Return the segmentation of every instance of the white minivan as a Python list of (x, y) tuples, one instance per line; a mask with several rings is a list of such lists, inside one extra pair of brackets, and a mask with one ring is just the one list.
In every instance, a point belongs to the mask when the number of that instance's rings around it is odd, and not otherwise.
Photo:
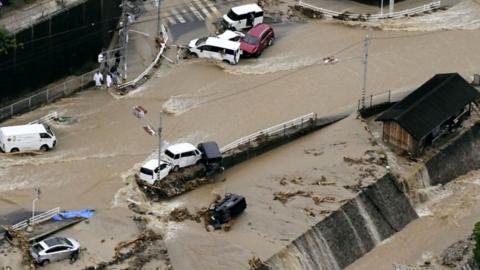
[(189, 49), (190, 53), (195, 55), (201, 58), (206, 58), (218, 60), (226, 62), (230, 64), (237, 64), (240, 58), (241, 53), (240, 47), (240, 43), (223, 39), (216, 37), (205, 37), (190, 41), (189, 45)]
[(32, 124), (30, 125), (24, 125), (5, 127), (0, 128), (0, 150), (4, 152), (34, 151), (39, 150), (47, 151), (55, 147), (56, 143), (56, 138), (54, 133), (47, 125), (41, 124)]
[(264, 13), (262, 9), (256, 4), (247, 4), (245, 5), (237, 6), (230, 9), (228, 13), (224, 15), (221, 23), (221, 27), (225, 30), (227, 29), (234, 30), (238, 30), (238, 31), (250, 28), (258, 24), (263, 23), (263, 19)]
[(170, 172), (171, 168), (172, 168), (170, 164), (167, 163), (162, 161), (160, 163), (160, 178), (158, 178), (158, 159), (152, 159), (145, 163), (140, 169), (139, 178), (144, 181), (151, 185), (155, 183), (155, 181), (160, 180), (167, 176)]
[(173, 171), (178, 171), (179, 168), (181, 168), (197, 164), (201, 161), (202, 156), (200, 151), (193, 145), (189, 143), (181, 143), (175, 144), (170, 146), (164, 151), (165, 157), (164, 156), (166, 162), (170, 163), (173, 168)]

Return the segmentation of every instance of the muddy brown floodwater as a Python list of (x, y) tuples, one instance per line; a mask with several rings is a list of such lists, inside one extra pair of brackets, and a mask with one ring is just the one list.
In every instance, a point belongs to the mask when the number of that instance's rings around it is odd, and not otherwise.
[[(2, 126), (25, 123), (53, 111), (76, 118), (77, 122), (71, 125), (53, 127), (58, 137), (58, 147), (53, 151), (34, 157), (0, 156), (0, 213), (5, 214), (20, 208), (30, 208), (34, 187), (40, 187), (43, 194), (36, 207), (46, 210), (58, 206), (67, 209), (95, 208), (97, 213), (89, 224), (83, 223), (61, 233), (78, 238), (88, 251), (76, 264), (52, 264), (47, 269), (77, 269), (112, 258), (114, 244), (135, 237), (137, 230), (131, 218), (132, 212), (126, 208), (127, 198), (143, 202), (143, 196), (127, 185), (140, 164), (155, 154), (156, 138), (145, 135), (140, 121), (130, 114), (131, 106), (141, 105), (149, 110), (149, 115), (154, 121), (161, 110), (168, 113), (164, 118), (164, 139), (169, 143), (187, 141), (195, 143), (205, 140), (215, 140), (221, 145), (253, 132), (310, 112), (328, 114), (356, 106), (362, 83), (362, 40), (367, 33), (370, 37), (367, 94), (414, 88), (439, 72), (458, 72), (468, 79), (479, 69), (480, 57), (478, 50), (480, 39), (478, 24), (479, 11), (476, 2), (466, 1), (463, 13), (457, 11), (460, 17), (468, 13), (470, 21), (458, 26), (465, 20), (442, 20), (442, 27), (432, 28), (443, 15), (439, 12), (411, 22), (407, 33), (400, 27), (392, 31), (375, 30), (357, 26), (353, 27), (337, 23), (312, 21), (292, 28), (258, 59), (247, 59), (234, 67), (201, 60), (182, 61), (177, 65), (162, 67), (153, 78), (136, 91), (120, 99), (115, 98), (104, 90), (89, 90), (2, 123)], [(206, 257), (216, 254), (230, 254), (227, 261), (242, 268), (246, 267), (252, 250), (231, 245), (213, 246), (211, 241), (224, 239), (222, 232), (209, 234), (202, 230), (187, 230), (191, 224), (158, 224), (165, 231), (173, 265), (178, 269), (190, 269), (201, 257), (211, 269), (225, 269), (224, 258)], [(218, 184), (219, 192), (244, 189), (252, 196), (263, 196), (259, 189), (245, 187), (255, 178), (256, 186), (266, 179), (292, 172), (311, 155), (290, 155), (289, 151), (281, 151), (260, 158), (232, 170), (232, 174), (238, 175), (226, 191)], [(232, 234), (230, 241), (238, 241), (240, 246), (254, 247), (253, 252), (264, 259), (288, 242), (280, 234), (291, 240), (295, 235), (287, 230), (277, 231), (268, 225), (268, 217), (254, 210), (246, 215), (260, 220), (263, 227), (255, 229), (256, 238), (251, 238), (247, 224), (241, 222), (233, 227), (233, 233), (238, 227), (238, 234)], [(178, 206), (209, 203), (216, 185), (210, 185), (171, 201), (153, 204), (157, 216)], [(342, 134), (358, 134), (359, 124), (350, 119), (342, 125)], [(0, 265), (10, 265), (18, 270), (18, 255), (0, 255)], [(300, 212), (295, 232), (299, 233), (314, 221)], [(322, 65), (322, 58), (333, 54), (341, 61), (332, 65)], [(296, 143), (301, 153), (315, 142), (306, 140), (306, 144)], [(274, 165), (268, 171), (263, 168), (276, 159), (283, 166)], [(277, 240), (261, 236), (271, 229)], [(276, 201), (278, 211), (282, 216), (281, 203)], [(413, 260), (414, 253), (401, 258)], [(355, 144), (355, 135), (347, 136)], [(330, 164), (319, 161), (318, 167)], [(252, 200), (253, 210), (256, 203)], [(191, 256), (182, 256), (186, 252)]]

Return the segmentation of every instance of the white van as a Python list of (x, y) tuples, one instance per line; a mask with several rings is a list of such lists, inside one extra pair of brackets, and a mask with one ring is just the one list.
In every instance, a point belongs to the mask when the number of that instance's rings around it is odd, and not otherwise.
[(146, 182), (151, 185), (155, 183), (155, 181), (160, 180), (167, 176), (170, 173), (171, 167), (172, 169), (171, 165), (165, 162), (161, 161), (160, 166), (160, 178), (158, 178), (158, 159), (152, 159), (144, 164), (140, 169), (140, 171), (139, 175), (140, 179)]
[(225, 30), (227, 29), (234, 30), (238, 30), (238, 31), (250, 28), (254, 26), (263, 22), (263, 17), (264, 13), (262, 9), (256, 4), (247, 4), (245, 5), (237, 6), (230, 9), (230, 10), (227, 14), (223, 16), (223, 19), (221, 23), (221, 27)]
[(200, 151), (196, 147), (189, 143), (180, 143), (169, 146), (164, 153), (166, 162), (172, 164), (173, 171), (177, 171), (178, 169), (196, 164), (200, 162), (202, 156)]
[(233, 65), (238, 63), (241, 53), (240, 47), (240, 43), (218, 38), (219, 37), (205, 37), (190, 41), (189, 46), (190, 53), (194, 54), (200, 58), (208, 58), (223, 61)]
[(55, 147), (56, 143), (56, 138), (54, 134), (51, 129), (47, 126), (42, 124), (34, 124), (30, 125), (24, 125), (5, 127), (0, 128), (0, 150), (4, 152), (13, 152), (39, 150), (47, 151)]

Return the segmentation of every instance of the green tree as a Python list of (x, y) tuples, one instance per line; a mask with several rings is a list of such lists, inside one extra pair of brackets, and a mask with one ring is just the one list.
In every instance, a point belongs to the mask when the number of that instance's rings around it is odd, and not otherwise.
[(9, 49), (14, 48), (17, 46), (16, 40), (14, 36), (9, 33), (5, 28), (1, 27), (0, 28), (0, 54), (7, 54)]
[(479, 263), (480, 263), (480, 222), (477, 222), (474, 227), (474, 228), (473, 232), (475, 241), (474, 256), (476, 262)]

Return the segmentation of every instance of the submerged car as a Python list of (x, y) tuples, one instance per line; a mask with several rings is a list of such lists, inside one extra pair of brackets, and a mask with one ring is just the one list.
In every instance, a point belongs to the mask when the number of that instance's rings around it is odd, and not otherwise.
[(153, 159), (146, 162), (140, 169), (140, 171), (139, 175), (140, 179), (151, 185), (155, 183), (155, 181), (160, 180), (167, 176), (170, 172), (172, 168), (170, 164), (163, 161), (161, 161), (160, 166), (160, 176), (159, 178), (158, 171), (158, 159)]
[(247, 205), (245, 197), (237, 194), (226, 194), (224, 198), (219, 202), (215, 204), (210, 207), (210, 224), (216, 229), (221, 228), (221, 225), (226, 223), (238, 216), (246, 209)]
[(80, 244), (75, 240), (70, 238), (58, 237), (52, 237), (39, 242), (32, 245), (30, 249), (30, 253), (33, 258), (35, 262), (41, 265), (45, 265), (49, 263), (66, 259), (75, 260), (78, 258), (80, 248)]
[(242, 37), (240, 41), (241, 43), (240, 47), (243, 52), (243, 55), (248, 56), (253, 56), (257, 57), (260, 56), (264, 49), (269, 46), (273, 45), (275, 37), (273, 29), (270, 25), (262, 23), (257, 25), (250, 30), (248, 32), (244, 37)]
[(233, 65), (238, 63), (241, 53), (240, 47), (240, 43), (216, 37), (205, 37), (203, 38), (195, 39), (190, 42), (188, 47), (191, 54), (200, 58), (206, 58), (223, 61)]
[(220, 25), (222, 30), (228, 30), (226, 29), (235, 30), (242, 30), (250, 28), (258, 24), (263, 22), (264, 13), (260, 6), (256, 4), (244, 4), (246, 5), (236, 6), (231, 8), (228, 13), (223, 16), (222, 20)]
[(200, 163), (201, 157), (201, 152), (193, 145), (189, 143), (180, 143), (169, 146), (164, 152), (165, 156), (165, 160), (172, 165), (174, 172), (182, 168), (194, 165)]
[(241, 38), (245, 36), (246, 35), (241, 32), (237, 31), (226, 30), (226, 31), (216, 37), (218, 38), (231, 41), (239, 42)]
[(201, 151), (202, 155), (202, 162), (206, 168), (206, 174), (207, 176), (224, 171), (222, 155), (216, 142), (211, 141), (207, 142), (199, 143), (197, 148)]

